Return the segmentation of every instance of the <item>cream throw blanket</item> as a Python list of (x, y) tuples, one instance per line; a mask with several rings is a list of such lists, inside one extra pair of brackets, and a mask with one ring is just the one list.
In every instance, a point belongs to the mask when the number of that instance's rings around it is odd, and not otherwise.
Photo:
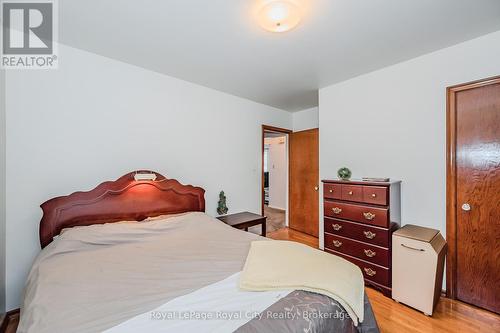
[(299, 243), (287, 241), (253, 241), (240, 279), (240, 288), (249, 291), (262, 291), (284, 289), (310, 291), (328, 296), (340, 303), (350, 316), (356, 326), (364, 319), (364, 282), (361, 270), (355, 265), (337, 256), (320, 251)]

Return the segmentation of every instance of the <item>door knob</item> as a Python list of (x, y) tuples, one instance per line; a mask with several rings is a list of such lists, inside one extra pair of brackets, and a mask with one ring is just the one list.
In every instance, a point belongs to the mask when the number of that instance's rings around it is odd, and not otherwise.
[(317, 187), (316, 185), (314, 188), (315, 191), (318, 191), (319, 189), (318, 185)]
[(471, 208), (470, 204), (466, 203), (463, 203), (461, 207), (463, 211), (470, 211), (471, 209)]

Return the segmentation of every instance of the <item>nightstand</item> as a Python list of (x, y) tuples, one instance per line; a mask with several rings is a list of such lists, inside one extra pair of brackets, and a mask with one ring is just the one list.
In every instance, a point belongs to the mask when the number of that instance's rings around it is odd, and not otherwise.
[(247, 231), (249, 227), (255, 226), (260, 224), (262, 229), (262, 236), (265, 237), (266, 235), (266, 221), (267, 217), (260, 215), (248, 212), (243, 212), (239, 213), (233, 214), (216, 217), (221, 221), (235, 228), (240, 229)]

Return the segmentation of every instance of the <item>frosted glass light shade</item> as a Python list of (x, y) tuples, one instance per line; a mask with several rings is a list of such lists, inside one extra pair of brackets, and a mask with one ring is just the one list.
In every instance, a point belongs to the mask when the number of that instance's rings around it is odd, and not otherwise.
[(260, 9), (258, 17), (259, 24), (266, 30), (273, 32), (283, 32), (291, 30), (298, 25), (301, 19), (301, 14), (300, 9), (292, 0), (276, 0), (267, 3)]

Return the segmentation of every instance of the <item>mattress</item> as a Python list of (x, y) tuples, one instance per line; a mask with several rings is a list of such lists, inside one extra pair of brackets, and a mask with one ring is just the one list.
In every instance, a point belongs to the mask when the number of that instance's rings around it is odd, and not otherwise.
[[(203, 213), (189, 213), (145, 222), (125, 222), (77, 227), (66, 230), (38, 255), (28, 276), (18, 332), (100, 332), (115, 328), (137, 316), (147, 313), (169, 302), (179, 299), (224, 280), (241, 271), (252, 241), (265, 238), (235, 229)], [(301, 291), (290, 291), (265, 308), (262, 313), (279, 314), (275, 316), (259, 316), (250, 319), (234, 330), (241, 332), (259, 332), (263, 331), (284, 332), (379, 332), (368, 300), (365, 295), (365, 321), (356, 328), (339, 304), (325, 296)], [(330, 316), (320, 317), (299, 316), (291, 320), (282, 314), (299, 309), (308, 309), (309, 313), (336, 313)]]

